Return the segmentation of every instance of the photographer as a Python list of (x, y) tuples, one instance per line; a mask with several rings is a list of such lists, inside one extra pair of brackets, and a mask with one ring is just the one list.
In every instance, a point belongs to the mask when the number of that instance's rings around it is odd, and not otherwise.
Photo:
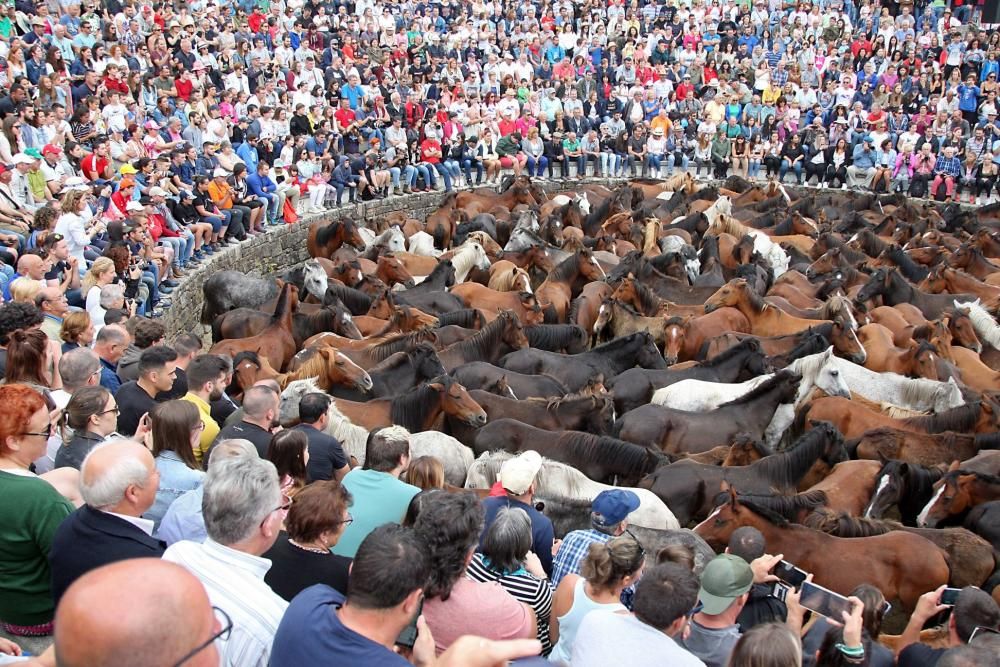
[[(404, 143), (398, 150), (393, 144), (387, 146), (383, 157), (385, 166), (389, 170), (393, 190), (395, 194), (409, 194), (416, 180), (417, 170), (413, 165), (409, 164), (408, 152)], [(479, 176), (481, 181), (482, 170), (480, 166)], [(401, 177), (403, 185), (400, 185)]]
[(385, 160), (374, 148), (365, 153), (364, 159), (361, 170), (361, 178), (359, 184), (359, 190), (363, 199), (384, 199), (383, 189), (388, 185), (390, 178), (390, 171), (381, 168)]

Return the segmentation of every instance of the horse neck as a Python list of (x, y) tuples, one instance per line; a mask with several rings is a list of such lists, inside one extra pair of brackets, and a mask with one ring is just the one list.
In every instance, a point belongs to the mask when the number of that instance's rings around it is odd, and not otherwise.
[(801, 445), (789, 450), (760, 460), (754, 463), (755, 469), (767, 473), (777, 473), (771, 477), (773, 482), (787, 484), (790, 489), (794, 489), (802, 478), (806, 475), (823, 453), (826, 443), (825, 437), (813, 437)]
[(292, 302), (293, 298), (291, 292), (292, 287), (288, 286), (283, 289), (279, 295), (272, 320), (272, 324), (291, 332), (293, 315)]
[(452, 264), (456, 273), (456, 282), (463, 282), (474, 264), (475, 256), (474, 247), (470, 246), (469, 247), (457, 253), (451, 258)]
[(397, 411), (403, 412), (402, 418), (409, 423), (399, 424), (412, 432), (427, 430), (434, 424), (443, 411), (442, 398), (442, 393), (424, 385), (390, 400), (390, 413), (393, 417), (393, 421), (397, 421), (396, 416)]

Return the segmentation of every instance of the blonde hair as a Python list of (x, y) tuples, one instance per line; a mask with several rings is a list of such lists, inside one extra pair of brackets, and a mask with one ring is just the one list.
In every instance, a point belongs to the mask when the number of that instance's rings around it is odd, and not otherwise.
[(594, 589), (613, 590), (627, 576), (634, 575), (642, 566), (644, 559), (644, 551), (640, 544), (633, 538), (626, 536), (621, 536), (612, 539), (605, 543), (595, 543), (590, 545), (588, 553), (581, 566), (580, 574)]
[(17, 302), (30, 303), (34, 303), (34, 297), (41, 291), (42, 286), (38, 281), (28, 278), (22, 278), (15, 281), (10, 289), (12, 301)]
[(91, 288), (97, 285), (99, 276), (109, 270), (114, 272), (115, 268), (113, 260), (107, 257), (99, 257), (93, 263), (81, 281), (81, 290), (83, 295), (87, 294)]
[(421, 456), (410, 461), (406, 474), (406, 482), (423, 490), (444, 488), (445, 482), (444, 469), (442, 464), (435, 456)]

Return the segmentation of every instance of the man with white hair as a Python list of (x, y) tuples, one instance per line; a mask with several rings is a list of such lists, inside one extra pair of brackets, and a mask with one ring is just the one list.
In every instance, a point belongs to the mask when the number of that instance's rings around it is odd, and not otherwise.
[(346, 528), (332, 551), (336, 554), (353, 558), (364, 538), (378, 526), (402, 520), (412, 499), (421, 489), (401, 481), (399, 477), (408, 467), (410, 460), (409, 432), (404, 428), (397, 426), (389, 426), (371, 433), (367, 442), (365, 468), (356, 467), (344, 476), (342, 483), (354, 499), (351, 511), (353, 520)]
[(152, 455), (144, 445), (129, 439), (114, 439), (98, 445), (86, 456), (81, 467), (80, 490), (85, 504), (64, 520), (55, 533), (48, 556), (52, 577), (52, 592), (56, 604), (70, 585), (87, 572), (107, 564), (131, 558), (160, 557), (167, 546), (152, 536), (153, 522), (140, 517), (153, 505), (159, 484), (159, 474)]
[(229, 636), (217, 640), (222, 664), (227, 667), (264, 667), (268, 664), (273, 637), (288, 604), (263, 581), (271, 563), (260, 556), (274, 544), (290, 502), (282, 493), (276, 469), (271, 462), (249, 456), (236, 456), (219, 462), (205, 479), (202, 506), (207, 537), (204, 544), (186, 540), (170, 545), (162, 559), (182, 565), (198, 578), (205, 587), (212, 605), (222, 610), (232, 621), (233, 626)]

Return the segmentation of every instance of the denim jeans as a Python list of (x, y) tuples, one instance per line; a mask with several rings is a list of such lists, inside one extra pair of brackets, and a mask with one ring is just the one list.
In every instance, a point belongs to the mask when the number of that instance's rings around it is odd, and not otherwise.
[(444, 163), (434, 163), (433, 165), (438, 174), (444, 179), (445, 190), (450, 192), (453, 188), (452, 174), (450, 170)]
[(783, 158), (779, 172), (779, 182), (783, 181), (785, 176), (790, 169), (794, 171), (797, 181), (801, 182), (802, 178), (803, 170), (802, 162), (797, 162), (793, 165), (789, 160)]
[(601, 173), (605, 175), (612, 175), (618, 172), (621, 167), (621, 161), (618, 155), (612, 152), (602, 152), (600, 156)]
[(687, 170), (689, 163), (689, 157), (680, 152), (675, 152), (673, 153), (668, 153), (666, 157), (666, 163), (668, 174), (672, 173), (674, 169), (678, 164), (677, 157), (680, 156), (680, 160), (679, 165), (682, 170)]
[(474, 166), (476, 173), (476, 179), (475, 181), (477, 185), (482, 183), (484, 171), (482, 160), (474, 160), (468, 156), (462, 159), (461, 164), (467, 182), (472, 184), (472, 169)]
[(544, 155), (537, 156), (537, 158), (531, 155), (527, 155), (526, 160), (527, 174), (530, 176), (535, 176), (539, 177), (543, 176), (548, 164), (548, 158)]

